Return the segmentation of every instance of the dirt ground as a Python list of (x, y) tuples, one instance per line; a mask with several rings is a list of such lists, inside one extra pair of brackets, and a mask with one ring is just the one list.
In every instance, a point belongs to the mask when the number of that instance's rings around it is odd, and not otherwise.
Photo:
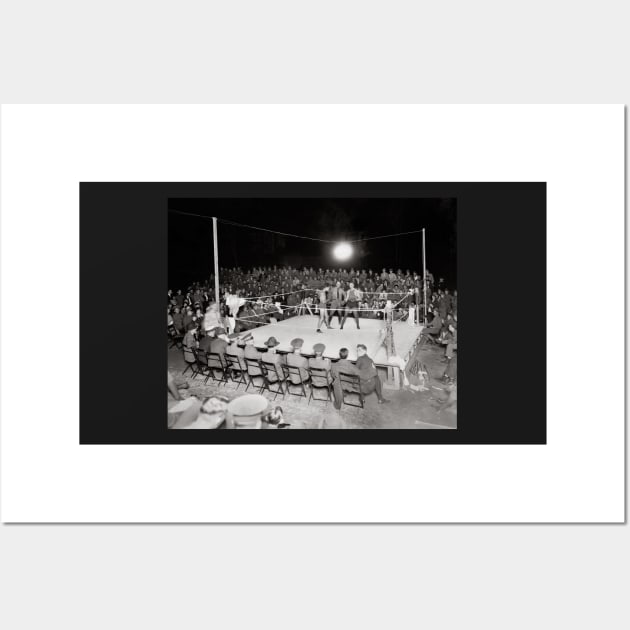
[[(424, 346), (416, 349), (415, 353), (426, 366), (429, 373), (428, 391), (420, 392), (405, 389), (397, 390), (384, 389), (384, 395), (391, 403), (379, 405), (375, 393), (366, 397), (364, 410), (344, 405), (337, 411), (332, 402), (313, 400), (308, 404), (307, 399), (288, 395), (278, 395), (274, 402), (274, 394), (263, 393), (275, 405), (282, 407), (285, 421), (290, 423), (292, 429), (304, 428), (341, 429), (455, 429), (457, 425), (456, 416), (456, 404), (446, 407), (443, 403), (449, 393), (441, 380), (445, 365), (441, 360), (444, 354), (444, 347)], [(182, 372), (185, 366), (182, 351), (171, 347), (168, 351), (169, 370), (178, 380), (183, 378), (189, 385), (189, 389), (179, 389), (183, 397), (193, 395), (201, 399), (217, 394), (225, 396), (231, 400), (245, 392), (245, 386), (236, 387), (235, 383), (220, 385), (210, 380), (204, 385), (205, 377), (190, 378), (190, 371), (182, 378)], [(386, 371), (378, 369), (382, 379), (386, 381)], [(248, 393), (255, 393), (254, 389), (250, 386)], [(319, 391), (315, 395), (323, 396), (325, 392)]]

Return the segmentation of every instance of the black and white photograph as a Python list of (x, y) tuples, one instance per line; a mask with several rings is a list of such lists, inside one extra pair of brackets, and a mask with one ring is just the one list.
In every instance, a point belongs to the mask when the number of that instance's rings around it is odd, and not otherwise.
[(457, 429), (458, 298), (457, 287), (457, 198), (256, 198), (228, 199), (170, 198), (168, 204), (167, 378), (168, 426), (172, 429), (321, 429), (450, 429)]

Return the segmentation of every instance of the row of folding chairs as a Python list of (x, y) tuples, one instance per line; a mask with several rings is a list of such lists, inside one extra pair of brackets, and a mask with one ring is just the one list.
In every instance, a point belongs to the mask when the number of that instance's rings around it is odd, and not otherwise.
[[(260, 393), (267, 391), (274, 394), (274, 401), (280, 393), (285, 398), (287, 394), (307, 398), (309, 404), (312, 399), (328, 402), (333, 400), (333, 392), (328, 371), (322, 368), (304, 368), (309, 376), (304, 377), (299, 367), (266, 362), (261, 359), (242, 358), (232, 355), (224, 355), (193, 348), (184, 348), (185, 352), (193, 354), (196, 361), (186, 361), (187, 365), (183, 373), (191, 371), (193, 379), (200, 375), (205, 378), (204, 385), (211, 379), (220, 385), (232, 382), (236, 383), (236, 389), (245, 384), (245, 391), (252, 387)], [(350, 374), (340, 373), (340, 381), (344, 395), (344, 404), (363, 407), (364, 400), (360, 390), (359, 376)], [(326, 398), (314, 396), (317, 390), (326, 390)], [(358, 405), (349, 397), (346, 401), (346, 393), (358, 396)], [(307, 386), (310, 391), (307, 395)]]

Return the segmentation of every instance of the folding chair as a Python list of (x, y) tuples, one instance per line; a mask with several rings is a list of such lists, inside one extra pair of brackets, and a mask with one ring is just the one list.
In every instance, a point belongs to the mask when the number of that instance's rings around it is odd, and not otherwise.
[(178, 349), (182, 349), (183, 345), (183, 340), (184, 336), (180, 333), (172, 326), (167, 329), (168, 340), (169, 342), (169, 348), (175, 347)]
[(193, 378), (195, 377), (197, 372), (196, 368), (197, 364), (197, 358), (196, 349), (194, 348), (183, 345), (182, 347), (183, 351), (184, 359), (187, 365), (182, 374), (183, 375), (190, 369), (192, 373)]
[[(228, 380), (228, 368), (222, 356), (218, 353), (212, 352), (207, 353), (207, 362), (209, 370), (209, 374), (213, 380), (219, 382), (219, 386), (223, 383), (227, 384)], [(220, 372), (220, 378), (217, 378), (216, 372)]]
[(193, 380), (199, 374), (206, 377), (204, 383), (205, 385), (209, 379), (211, 375), (211, 371), (208, 362), (208, 354), (202, 349), (197, 349), (195, 353), (197, 358), (195, 372), (193, 375)]
[[(246, 357), (245, 361), (247, 368), (247, 372), (250, 383), (252, 385), (259, 388), (259, 394), (266, 388), (270, 389), (265, 372), (260, 359), (251, 359)], [(262, 380), (261, 385), (257, 385), (254, 379), (258, 378)]]
[[(357, 407), (364, 408), (364, 398), (360, 386), (359, 375), (342, 372), (338, 372), (338, 376), (342, 393), (342, 402), (347, 405)], [(346, 393), (358, 396), (359, 404), (353, 402), (349, 402), (346, 398)]]
[[(324, 368), (308, 368), (310, 379), (311, 388), (310, 395), (308, 402), (310, 404), (311, 399), (328, 401), (332, 400), (332, 384), (328, 377), (329, 371)], [(314, 397), (314, 391), (317, 389), (327, 389), (327, 397), (326, 399)]]
[[(283, 365), (283, 370), (285, 374), (286, 382), (286, 390), (288, 394), (301, 397), (307, 398), (307, 392), (306, 394), (305, 384), (309, 380), (303, 378), (299, 367), (295, 366)], [(302, 393), (295, 393), (291, 391), (291, 387), (300, 387)], [(291, 380), (291, 375), (300, 381), (296, 383)]]
[[(284, 399), (286, 395), (284, 389), (283, 382), (285, 378), (284, 373), (277, 364), (263, 361), (261, 361), (263, 371), (266, 372), (266, 384), (263, 389), (268, 389), (271, 393), (275, 393), (274, 400), (276, 400), (278, 394), (282, 394)], [(277, 384), (277, 389), (275, 390), (270, 387), (271, 384)], [(273, 380), (269, 377), (272, 376)]]
[(247, 373), (246, 366), (243, 366), (239, 360), (238, 356), (226, 354), (225, 358), (227, 365), (228, 373), (233, 382), (237, 382), (236, 389), (242, 384), (246, 385), (246, 391), (249, 385), (246, 377)]

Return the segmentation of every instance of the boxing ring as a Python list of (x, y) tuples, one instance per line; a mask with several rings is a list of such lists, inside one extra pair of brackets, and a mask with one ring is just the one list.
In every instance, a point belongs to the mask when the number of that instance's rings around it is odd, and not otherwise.
[[(255, 346), (262, 351), (266, 350), (265, 342), (273, 335), (280, 343), (276, 351), (283, 352), (292, 352), (291, 339), (300, 338), (304, 340), (302, 355), (314, 355), (313, 346), (319, 342), (325, 345), (323, 356), (334, 360), (339, 358), (339, 350), (344, 347), (348, 349), (348, 359), (353, 361), (357, 360), (356, 348), (357, 344), (363, 344), (367, 347), (368, 353), (376, 365), (388, 369), (388, 386), (397, 389), (400, 385), (400, 363), (394, 356), (388, 361), (386, 349), (383, 343), (386, 329), (384, 320), (364, 318), (360, 320), (360, 329), (357, 329), (353, 318), (349, 318), (341, 331), (336, 316), (330, 330), (323, 325), (321, 334), (316, 332), (318, 316), (312, 315), (302, 315), (288, 318), (284, 320), (260, 326), (247, 331), (253, 336)], [(423, 325), (411, 325), (406, 321), (395, 321), (392, 325), (397, 357), (401, 358), (406, 363), (419, 341)]]

